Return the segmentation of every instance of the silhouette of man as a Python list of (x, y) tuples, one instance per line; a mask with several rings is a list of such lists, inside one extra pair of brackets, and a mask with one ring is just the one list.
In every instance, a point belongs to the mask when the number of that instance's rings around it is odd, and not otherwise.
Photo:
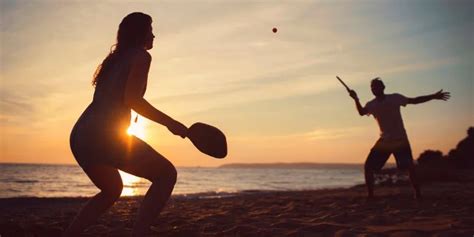
[(380, 78), (376, 78), (371, 81), (371, 90), (375, 97), (362, 108), (358, 96), (354, 90), (349, 90), (349, 94), (354, 100), (358, 111), (361, 116), (366, 115), (373, 115), (379, 126), (380, 130), (380, 137), (370, 151), (364, 167), (365, 180), (369, 199), (374, 197), (374, 193), (373, 189), (374, 183), (374, 172), (380, 170), (385, 164), (392, 153), (394, 155), (398, 169), (403, 170), (408, 170), (410, 180), (414, 190), (414, 195), (416, 199), (421, 198), (420, 188), (416, 176), (414, 166), (412, 153), (400, 111), (400, 106), (405, 106), (408, 104), (417, 104), (426, 102), (434, 99), (447, 101), (450, 97), (450, 93), (441, 90), (433, 94), (429, 95), (412, 98), (408, 98), (400, 94), (384, 94), (385, 85)]

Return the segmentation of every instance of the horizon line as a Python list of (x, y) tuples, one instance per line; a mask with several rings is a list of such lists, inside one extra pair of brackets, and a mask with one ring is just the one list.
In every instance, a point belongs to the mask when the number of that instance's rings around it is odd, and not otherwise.
[[(193, 166), (177, 166), (175, 167), (182, 168), (197, 168), (201, 167), (206, 168), (217, 168), (222, 166), (235, 165), (277, 165), (275, 164), (283, 165), (302, 164), (306, 164), (333, 165), (361, 165), (365, 164), (363, 162), (359, 163), (353, 163), (331, 162), (277, 162), (255, 163), (247, 163), (241, 162), (243, 163), (236, 162), (238, 163), (232, 163), (222, 164), (215, 166), (199, 166), (201, 165)], [(71, 163), (42, 163), (20, 162), (0, 162), (0, 165), (6, 164), (7, 165), (47, 165), (68, 166), (76, 166), (81, 167), (77, 164)]]

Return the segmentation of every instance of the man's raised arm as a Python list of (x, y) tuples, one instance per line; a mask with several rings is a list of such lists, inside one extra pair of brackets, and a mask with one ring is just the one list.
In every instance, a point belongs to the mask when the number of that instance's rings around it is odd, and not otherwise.
[(417, 97), (413, 98), (408, 98), (408, 104), (417, 104), (426, 102), (434, 99), (446, 101), (447, 100), (450, 98), (450, 93), (448, 92), (443, 92), (443, 90), (441, 90), (433, 94), (422, 96)]
[(354, 99), (358, 113), (362, 116), (367, 114), (368, 112), (366, 108), (362, 107), (362, 105), (361, 105), (358, 97), (355, 91), (353, 90), (349, 90), (349, 95)]

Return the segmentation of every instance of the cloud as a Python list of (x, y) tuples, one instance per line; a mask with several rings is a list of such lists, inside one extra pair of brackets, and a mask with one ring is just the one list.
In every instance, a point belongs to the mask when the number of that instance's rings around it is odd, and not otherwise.
[(325, 129), (316, 129), (310, 132), (306, 133), (305, 132), (302, 136), (309, 140), (326, 140), (339, 139), (348, 137), (352, 137), (356, 135), (361, 133), (363, 131), (367, 129), (363, 127), (347, 127), (347, 128)]
[(453, 65), (458, 63), (462, 63), (462, 61), (457, 57), (447, 57), (445, 58), (437, 59), (429, 61), (412, 62), (398, 65), (394, 65), (393, 67), (386, 68), (381, 70), (380, 73), (383, 74), (393, 74), (405, 72), (416, 71), (426, 70), (443, 67), (444, 66)]
[(24, 117), (29, 117), (35, 111), (32, 103), (28, 97), (22, 96), (17, 93), (10, 90), (6, 90), (6, 88), (0, 88), (0, 124), (11, 123), (16, 123), (27, 119)]
[(321, 128), (315, 129), (308, 131), (296, 133), (292, 133), (279, 135), (253, 136), (233, 136), (232, 140), (243, 142), (244, 141), (255, 143), (273, 143), (293, 141), (305, 141), (310, 142), (324, 140), (324, 141), (341, 139), (346, 138), (357, 136), (368, 129), (368, 127), (343, 127), (339, 128)]

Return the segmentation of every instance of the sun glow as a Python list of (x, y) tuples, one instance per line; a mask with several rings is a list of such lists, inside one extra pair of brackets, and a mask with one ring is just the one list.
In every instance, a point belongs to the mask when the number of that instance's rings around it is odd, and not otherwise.
[(122, 191), (121, 196), (133, 196), (138, 195), (138, 190), (136, 186), (136, 185), (140, 180), (141, 178), (132, 175), (119, 170), (119, 172), (121, 176), (123, 184), (123, 188), (124, 187)]
[(129, 127), (127, 130), (127, 134), (130, 135), (134, 135), (139, 138), (142, 139), (146, 138), (145, 137), (145, 123), (143, 119), (138, 118), (136, 113), (134, 112), (132, 112), (131, 122)]

